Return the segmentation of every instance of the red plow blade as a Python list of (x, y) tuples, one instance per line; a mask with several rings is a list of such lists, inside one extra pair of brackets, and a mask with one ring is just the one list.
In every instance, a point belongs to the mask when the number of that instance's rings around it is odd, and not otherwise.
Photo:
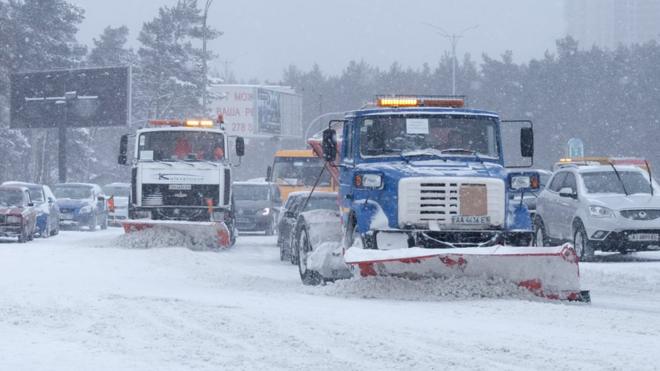
[(500, 245), (489, 247), (449, 249), (429, 249), (417, 248), (386, 250), (369, 250), (357, 248), (350, 248), (345, 252), (344, 259), (347, 265), (355, 267), (361, 276), (399, 276), (415, 278), (424, 277), (442, 277), (459, 276), (500, 278), (527, 289), (538, 296), (550, 299), (577, 301), (590, 301), (588, 291), (580, 291), (578, 259), (572, 245), (566, 244), (561, 246), (551, 247), (513, 247)]
[(230, 247), (231, 243), (230, 233), (225, 223), (221, 222), (192, 222), (184, 221), (144, 220), (135, 219), (137, 220), (128, 220), (120, 221), (126, 234), (133, 233), (151, 229), (167, 231), (168, 230), (176, 231), (191, 237), (194, 241), (212, 248), (225, 248)]

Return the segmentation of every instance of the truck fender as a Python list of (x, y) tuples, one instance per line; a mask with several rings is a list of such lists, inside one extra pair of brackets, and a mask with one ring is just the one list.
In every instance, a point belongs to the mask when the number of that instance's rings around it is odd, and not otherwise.
[[(387, 219), (380, 205), (376, 202), (372, 200), (360, 200), (352, 203), (351, 208), (351, 214), (357, 223), (357, 231), (360, 233), (365, 233), (375, 227), (383, 228), (387, 228)], [(380, 220), (385, 216), (385, 221)]]

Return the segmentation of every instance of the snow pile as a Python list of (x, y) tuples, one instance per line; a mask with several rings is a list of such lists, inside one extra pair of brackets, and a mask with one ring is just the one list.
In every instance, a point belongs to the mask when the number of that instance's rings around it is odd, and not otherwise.
[(194, 250), (208, 250), (217, 245), (217, 239), (213, 236), (208, 236), (204, 237), (187, 233), (172, 229), (154, 227), (121, 235), (117, 239), (117, 246), (127, 248), (147, 249), (152, 248), (175, 247), (185, 247)]
[(520, 287), (514, 283), (497, 278), (457, 277), (451, 276), (444, 278), (435, 278), (413, 279), (394, 277), (377, 277), (355, 278), (348, 280), (341, 280), (323, 287), (319, 292), (329, 296), (335, 296), (374, 299), (388, 299), (410, 301), (443, 301), (490, 298), (513, 298), (520, 299), (541, 300), (526, 289)]

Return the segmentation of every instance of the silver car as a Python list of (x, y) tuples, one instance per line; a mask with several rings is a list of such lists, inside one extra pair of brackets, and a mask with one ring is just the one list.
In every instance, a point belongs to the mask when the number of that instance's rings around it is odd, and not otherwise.
[(588, 260), (594, 257), (594, 250), (622, 252), (660, 249), (660, 188), (647, 172), (635, 166), (612, 166), (608, 165), (588, 166), (567, 165), (557, 170), (537, 199), (536, 214), (534, 219), (535, 237), (535, 245), (540, 246), (560, 243), (567, 241), (572, 242), (581, 260)]

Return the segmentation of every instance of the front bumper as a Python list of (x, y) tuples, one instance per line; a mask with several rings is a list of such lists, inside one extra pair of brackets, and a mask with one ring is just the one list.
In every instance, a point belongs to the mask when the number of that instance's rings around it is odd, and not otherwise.
[(21, 235), (22, 229), (23, 229), (21, 225), (1, 225), (0, 228), (0, 237), (18, 237)]
[[(618, 216), (610, 218), (593, 218), (583, 221), (585, 225), (585, 229), (588, 237), (595, 249), (603, 251), (640, 250), (658, 250), (654, 247), (660, 246), (660, 219), (650, 220), (633, 220)], [(638, 240), (640, 236), (646, 240)]]
[(416, 247), (431, 249), (448, 248), (482, 247), (503, 244), (510, 238), (520, 235), (531, 235), (530, 231), (508, 232), (500, 229), (478, 230), (469, 230), (465, 229), (455, 230), (445, 230), (439, 231), (412, 229), (408, 230), (388, 229), (386, 230), (373, 230), (369, 231), (363, 235), (365, 248), (385, 250)]
[(65, 227), (72, 227), (87, 226), (91, 221), (93, 216), (92, 212), (87, 214), (74, 214), (70, 216), (61, 214), (59, 221), (60, 226)]
[(272, 217), (270, 215), (264, 216), (263, 215), (253, 216), (238, 215), (235, 220), (236, 220), (236, 228), (240, 231), (263, 231), (268, 229), (272, 221)]

